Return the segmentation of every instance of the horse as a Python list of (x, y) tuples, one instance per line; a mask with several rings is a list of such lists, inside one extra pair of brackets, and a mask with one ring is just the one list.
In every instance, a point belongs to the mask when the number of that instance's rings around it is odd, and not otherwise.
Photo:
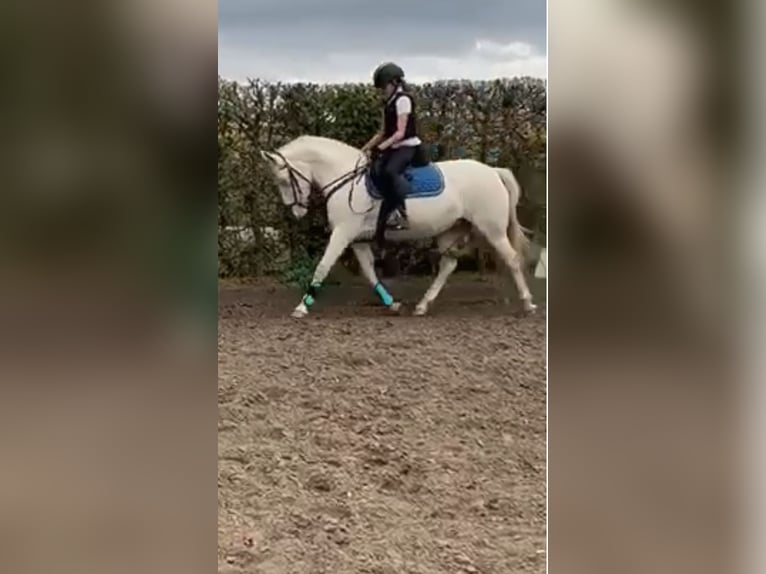
[[(536, 308), (523, 273), (523, 256), (529, 243), (515, 213), (522, 189), (510, 169), (492, 167), (475, 160), (462, 159), (436, 162), (408, 169), (412, 190), (407, 199), (409, 225), (407, 229), (386, 231), (387, 239), (396, 242), (435, 238), (440, 255), (437, 276), (413, 311), (416, 316), (424, 316), (458, 265), (457, 255), (477, 238), (476, 233), (492, 246), (511, 273), (526, 313), (533, 313)], [(318, 291), (333, 266), (348, 247), (353, 250), (363, 274), (386, 307), (398, 312), (401, 306), (379, 281), (374, 266), (374, 255), (369, 241), (374, 234), (381, 197), (370, 174), (368, 157), (359, 149), (333, 139), (304, 135), (293, 140), (274, 151), (261, 150), (261, 156), (267, 162), (276, 181), (283, 202), (296, 218), (304, 217), (308, 211), (311, 192), (316, 191), (322, 194), (331, 231), (329, 241), (315, 271), (309, 287), (291, 315), (296, 318), (306, 317), (316, 301)]]

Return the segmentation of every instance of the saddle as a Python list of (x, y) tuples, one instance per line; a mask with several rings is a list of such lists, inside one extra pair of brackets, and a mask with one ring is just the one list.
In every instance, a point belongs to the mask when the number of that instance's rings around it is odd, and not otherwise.
[[(423, 144), (417, 146), (413, 159), (409, 167), (404, 171), (404, 177), (410, 182), (410, 192), (407, 196), (411, 198), (422, 197), (431, 197), (438, 196), (444, 189), (444, 179), (441, 169), (430, 161)], [(378, 175), (372, 167), (367, 173), (366, 184), (368, 193), (375, 199), (381, 199), (382, 195), (379, 190), (381, 185)]]

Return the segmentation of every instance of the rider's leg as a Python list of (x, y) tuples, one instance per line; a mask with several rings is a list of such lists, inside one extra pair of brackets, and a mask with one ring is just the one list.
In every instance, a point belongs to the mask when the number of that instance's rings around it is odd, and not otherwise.
[(407, 218), (406, 205), (406, 198), (410, 192), (410, 184), (404, 176), (404, 172), (414, 159), (416, 148), (411, 146), (404, 146), (402, 147), (393, 149), (389, 158), (384, 167), (384, 171), (393, 191), (392, 195), (395, 199), (397, 208), (405, 219)]
[(390, 200), (384, 197), (381, 203), (378, 214), (376, 225), (375, 240), (378, 247), (382, 249), (384, 247), (384, 243), (386, 224), (392, 210), (392, 205)]
[(375, 167), (380, 184), (380, 191), (382, 198), (377, 220), (375, 238), (378, 247), (383, 248), (386, 225), (391, 212), (397, 206), (397, 200), (394, 194), (394, 185), (389, 174), (388, 164), (392, 156), (392, 150), (385, 150), (378, 159)]

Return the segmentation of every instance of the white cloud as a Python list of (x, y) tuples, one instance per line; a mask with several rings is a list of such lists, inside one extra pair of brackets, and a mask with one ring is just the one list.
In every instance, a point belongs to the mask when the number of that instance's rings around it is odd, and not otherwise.
[(486, 54), (492, 56), (524, 58), (530, 58), (533, 53), (533, 48), (530, 44), (521, 42), (513, 42), (506, 44), (502, 44), (488, 40), (477, 40), (475, 44), (475, 51), (480, 54)]
[[(349, 82), (369, 82), (371, 74), (377, 64), (388, 59), (385, 54), (352, 52), (316, 54), (309, 58), (277, 53), (269, 54), (250, 49), (228, 46), (222, 37), (219, 49), (219, 74), (224, 78), (241, 81), (251, 78), (286, 81), (306, 81), (322, 83)], [(504, 44), (479, 39), (471, 51), (451, 57), (427, 56), (400, 57), (396, 60), (405, 70), (408, 80), (419, 83), (443, 79), (490, 79), (503, 77), (526, 76), (547, 78), (547, 56), (536, 53), (531, 45), (519, 42)]]

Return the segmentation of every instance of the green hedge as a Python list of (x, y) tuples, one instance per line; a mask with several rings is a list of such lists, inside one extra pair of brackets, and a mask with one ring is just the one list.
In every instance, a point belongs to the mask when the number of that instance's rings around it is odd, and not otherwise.
[[(270, 83), (256, 80), (244, 85), (218, 79), (218, 186), (219, 276), (261, 276), (273, 273), (301, 282), (322, 251), (327, 238), (324, 212), (318, 204), (304, 220), (296, 222), (280, 202), (269, 172), (257, 152), (261, 149), (274, 149), (303, 134), (332, 137), (360, 148), (380, 126), (381, 102), (374, 89), (367, 85), (327, 85)], [(469, 157), (514, 170), (524, 191), (519, 213), (522, 224), (533, 231), (535, 241), (541, 244), (545, 242), (546, 88), (544, 81), (528, 78), (486, 82), (451, 81), (410, 87), (417, 100), (420, 136), (429, 147), (433, 160)], [(430, 271), (433, 262), (429, 244), (401, 246), (398, 254), (400, 271), (413, 273)], [(468, 263), (482, 267), (483, 260)]]

